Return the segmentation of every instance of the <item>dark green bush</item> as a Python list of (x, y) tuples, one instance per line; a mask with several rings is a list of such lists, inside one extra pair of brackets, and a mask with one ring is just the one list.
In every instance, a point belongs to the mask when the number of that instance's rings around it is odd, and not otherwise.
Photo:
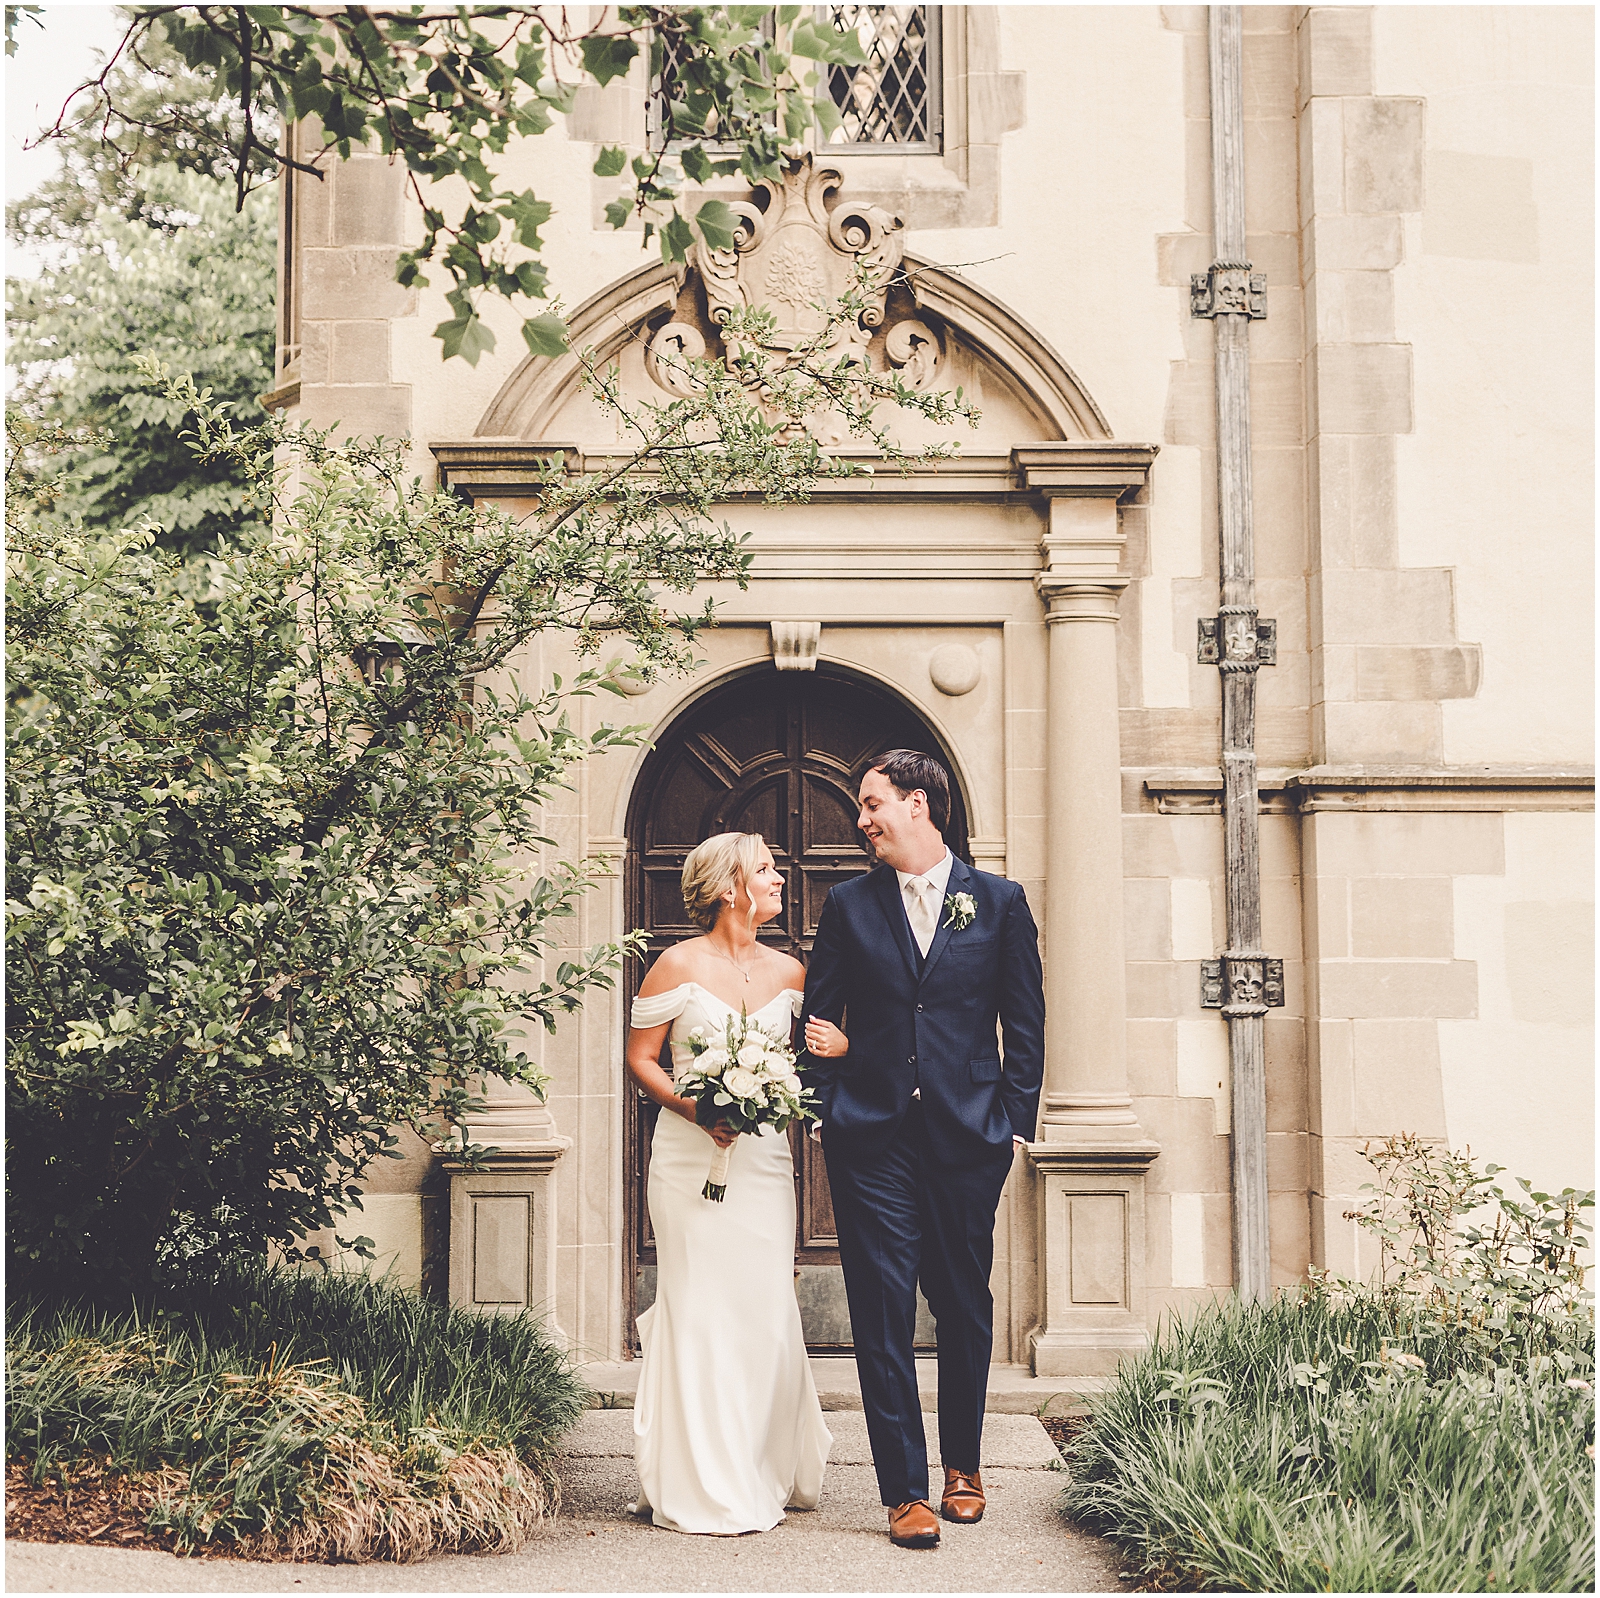
[(445, 1548), (508, 1549), (517, 1546), (556, 1502), (552, 1459), (559, 1440), (583, 1408), (588, 1395), (537, 1320), (529, 1316), (477, 1317), (353, 1275), (235, 1266), (206, 1279), (171, 1282), (122, 1311), (37, 1304), (18, 1308), (7, 1329), (6, 1458), (25, 1461), (34, 1480), (123, 1472), (141, 1484), (152, 1530), (170, 1532), (179, 1548), (215, 1541), (304, 1556), (412, 1558)]

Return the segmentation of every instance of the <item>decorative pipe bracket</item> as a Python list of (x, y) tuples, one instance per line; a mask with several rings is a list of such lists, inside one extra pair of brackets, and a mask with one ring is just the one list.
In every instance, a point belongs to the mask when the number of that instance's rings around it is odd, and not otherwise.
[(1259, 618), (1254, 610), (1241, 607), (1224, 607), (1217, 617), (1200, 618), (1198, 622), (1198, 663), (1218, 666), (1223, 671), (1252, 671), (1261, 666), (1272, 666), (1277, 664), (1276, 620)]
[(1268, 1009), (1285, 1005), (1284, 960), (1257, 955), (1229, 956), (1201, 963), (1202, 1008), (1222, 1009), (1225, 1015), (1262, 1015)]
[(1266, 274), (1251, 272), (1249, 263), (1217, 261), (1205, 273), (1191, 275), (1191, 314), (1196, 317), (1213, 318), (1219, 315), (1244, 315), (1252, 319), (1265, 319), (1267, 315), (1266, 290)]

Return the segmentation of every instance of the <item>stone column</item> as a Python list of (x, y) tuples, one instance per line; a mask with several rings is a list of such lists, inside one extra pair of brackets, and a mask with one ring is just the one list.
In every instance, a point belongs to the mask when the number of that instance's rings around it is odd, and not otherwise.
[(555, 1166), (573, 1141), (558, 1134), (548, 1108), (526, 1087), (491, 1077), (484, 1087), (484, 1107), (463, 1127), (468, 1143), (495, 1149), (473, 1169), (453, 1159), (445, 1162), (450, 1175), (449, 1297), (453, 1305), (489, 1314), (530, 1309), (545, 1316), (549, 1332), (562, 1345), (566, 1336), (555, 1320), (556, 1276), (556, 1209)]
[(1029, 1337), (1030, 1359), (1036, 1376), (1109, 1374), (1123, 1354), (1145, 1346), (1144, 1175), (1159, 1150), (1134, 1115), (1127, 1077), (1121, 795), (1116, 639), (1119, 599), (1126, 585), (1116, 504), (1128, 480), (1074, 468), (1073, 445), (1014, 452), (1027, 484), (1046, 499), (1049, 518), (1036, 585), (1046, 609), (1049, 643), (1047, 738), (1048, 842), (1045, 906), (1046, 1072), (1040, 1139), (1029, 1150), (1036, 1171), (1042, 1260), (1039, 1322)]

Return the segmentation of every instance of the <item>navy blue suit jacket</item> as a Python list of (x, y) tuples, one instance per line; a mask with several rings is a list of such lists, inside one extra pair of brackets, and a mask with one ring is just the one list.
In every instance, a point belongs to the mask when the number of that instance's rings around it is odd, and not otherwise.
[(895, 871), (885, 866), (832, 888), (824, 905), (807, 973), (804, 1012), (848, 1027), (849, 1053), (841, 1058), (802, 1057), (802, 1075), (817, 1092), (828, 1152), (867, 1155), (899, 1126), (919, 1085), (931, 1151), (942, 1163), (969, 1166), (1010, 1155), (1013, 1135), (1033, 1141), (1043, 1076), (1044, 1006), (1037, 930), (1021, 886), (953, 859), (947, 894), (969, 893), (977, 905), (973, 922), (956, 932), (944, 907), (926, 959), (918, 956)]

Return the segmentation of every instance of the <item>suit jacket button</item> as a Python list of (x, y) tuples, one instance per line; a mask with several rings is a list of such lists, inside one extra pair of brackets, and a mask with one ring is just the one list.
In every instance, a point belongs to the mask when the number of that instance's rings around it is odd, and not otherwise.
[(916, 1005), (916, 1010), (921, 1013), (925, 1007), (920, 1003)]
[(915, 1064), (916, 1062), (916, 1056), (915, 1055), (908, 1057), (908, 1063)]

